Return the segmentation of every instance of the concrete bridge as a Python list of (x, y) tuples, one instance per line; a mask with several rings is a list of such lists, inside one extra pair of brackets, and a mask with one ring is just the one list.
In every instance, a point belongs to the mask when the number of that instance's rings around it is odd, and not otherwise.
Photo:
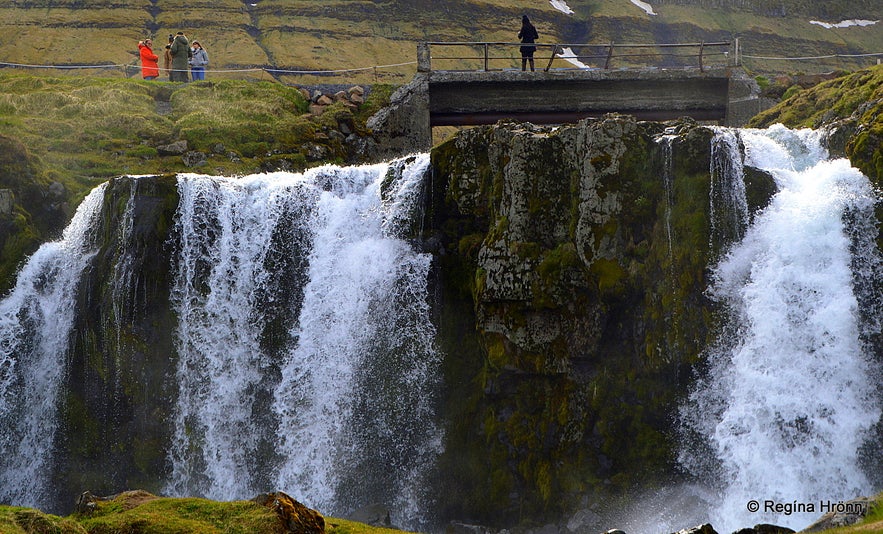
[[(605, 68), (551, 69), (556, 50), (562, 45), (554, 45), (548, 64), (536, 72), (489, 68), (491, 58), (511, 64), (513, 58), (489, 56), (486, 45), (484, 58), (479, 58), (480, 70), (435, 70), (431, 68), (428, 43), (418, 46), (418, 72), (413, 80), (394, 94), (390, 105), (373, 117), (368, 124), (393, 151), (387, 155), (429, 150), (432, 140), (431, 129), (435, 126), (458, 126), (492, 124), (502, 119), (511, 119), (539, 124), (559, 124), (616, 113), (634, 115), (640, 119), (658, 121), (687, 117), (729, 126), (742, 126), (751, 117), (767, 106), (760, 97), (758, 85), (736, 64), (705, 66), (701, 51), (695, 66), (609, 68), (611, 55), (606, 55)], [(453, 56), (445, 59), (463, 60), (463, 56)]]

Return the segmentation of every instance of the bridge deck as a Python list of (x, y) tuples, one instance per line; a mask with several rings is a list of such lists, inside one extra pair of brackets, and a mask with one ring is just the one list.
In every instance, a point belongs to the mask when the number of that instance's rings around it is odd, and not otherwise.
[(432, 126), (490, 124), (506, 117), (538, 123), (554, 123), (571, 122), (588, 117), (597, 117), (612, 112), (630, 114), (646, 120), (664, 120), (687, 116), (700, 120), (724, 120), (727, 116), (730, 81), (730, 68), (703, 69), (694, 68), (662, 69), (645, 68), (639, 69), (606, 70), (598, 69), (525, 72), (517, 71), (430, 71), (428, 77), (430, 122)]

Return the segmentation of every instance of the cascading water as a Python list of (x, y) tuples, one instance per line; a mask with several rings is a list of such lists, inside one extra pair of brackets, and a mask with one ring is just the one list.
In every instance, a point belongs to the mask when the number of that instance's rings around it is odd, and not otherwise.
[(663, 167), (663, 184), (665, 195), (665, 216), (666, 234), (668, 245), (669, 258), (673, 258), (673, 238), (671, 224), (671, 214), (674, 200), (673, 181), (673, 170), (672, 166), (673, 148), (672, 143), (678, 136), (671, 134), (661, 135), (656, 141), (663, 146), (663, 156), (664, 160)]
[(417, 203), (429, 155), (388, 165), (348, 168), (323, 167), (301, 175), (283, 173), (237, 179), (181, 176), (177, 226), (181, 241), (174, 295), (178, 316), (178, 398), (169, 493), (225, 499), (245, 498), (268, 489), (280, 489), (327, 513), (342, 513), (376, 501), (395, 507), (403, 523), (418, 524), (422, 501), (416, 493), (439, 448), (440, 434), (433, 412), (440, 359), (433, 346), (434, 332), (430, 322), (426, 288), (430, 259), (402, 239), (404, 228)]
[(711, 229), (710, 239), (712, 247), (736, 241), (742, 238), (748, 223), (749, 213), (746, 197), (745, 178), (737, 131), (727, 128), (719, 128), (712, 140), (711, 146), (710, 191), (710, 208), (709, 213)]
[[(864, 228), (844, 228), (848, 212), (872, 213), (876, 199), (868, 180), (844, 159), (827, 161), (816, 131), (791, 131), (779, 126), (765, 131), (741, 130), (748, 164), (773, 174), (779, 190), (767, 208), (758, 214), (744, 236), (715, 267), (711, 295), (726, 308), (729, 318), (718, 346), (709, 353), (709, 370), (695, 387), (681, 414), (687, 430), (706, 438), (704, 459), (695, 449), (683, 451), (681, 461), (703, 479), (718, 478), (719, 495), (712, 521), (719, 531), (768, 522), (800, 528), (820, 517), (824, 503), (854, 498), (873, 489), (859, 466), (859, 453), (870, 428), (880, 419), (869, 352), (862, 342), (864, 316), (877, 314), (876, 309), (859, 309), (863, 289), (851, 267), (858, 264), (880, 273), (875, 247), (852, 246), (851, 235), (877, 235), (872, 216), (850, 218)], [(855, 260), (853, 253), (871, 255)]]
[(65, 370), (65, 361), (75, 312), (76, 294), (81, 273), (97, 250), (94, 234), (104, 197), (106, 184), (95, 189), (84, 199), (60, 241), (43, 244), (19, 273), (15, 288), (0, 304), (0, 502), (10, 502), (24, 506), (44, 506), (48, 501), (49, 470), (55, 436), (58, 427), (57, 406), (59, 389)]

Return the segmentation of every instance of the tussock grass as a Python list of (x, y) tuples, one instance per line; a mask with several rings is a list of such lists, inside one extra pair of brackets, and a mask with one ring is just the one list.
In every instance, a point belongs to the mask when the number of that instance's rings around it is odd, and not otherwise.
[[(306, 154), (304, 143), (327, 143), (316, 136), (319, 129), (337, 128), (334, 109), (327, 117), (313, 118), (308, 113), (308, 103), (298, 89), (277, 83), (236, 80), (212, 80), (184, 85), (123, 79), (32, 76), (0, 71), (0, 124), (3, 134), (19, 140), (47, 169), (42, 181), (60, 181), (81, 197), (84, 183), (89, 189), (99, 182), (120, 174), (146, 174), (190, 171), (179, 157), (159, 157), (155, 147), (184, 138), (192, 149), (212, 152), (208, 165), (200, 171), (221, 174), (243, 174), (261, 171), (264, 157), (270, 154)], [(376, 86), (365, 105), (357, 113), (347, 112), (359, 126), (388, 100), (392, 87)], [(222, 152), (214, 153), (217, 145), (223, 145)], [(337, 146), (331, 153), (342, 157)], [(297, 158), (302, 169), (308, 162)], [(169, 111), (160, 111), (163, 102)]]

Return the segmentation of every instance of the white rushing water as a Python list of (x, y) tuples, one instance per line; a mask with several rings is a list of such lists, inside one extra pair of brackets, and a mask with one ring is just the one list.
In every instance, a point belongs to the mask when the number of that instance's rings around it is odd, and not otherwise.
[[(853, 246), (851, 235), (876, 236), (872, 216), (853, 217), (846, 228), (847, 213), (870, 214), (876, 200), (868, 180), (844, 159), (828, 161), (816, 131), (793, 131), (777, 126), (764, 131), (744, 129), (739, 133), (745, 145), (747, 164), (771, 172), (780, 190), (714, 270), (711, 296), (727, 308), (730, 320), (718, 347), (709, 354), (709, 373), (698, 383), (681, 415), (689, 429), (708, 439), (705, 459), (695, 448), (683, 451), (682, 461), (701, 477), (720, 480), (712, 522), (719, 532), (767, 522), (801, 529), (822, 515), (825, 503), (858, 497), (873, 490), (859, 466), (859, 452), (871, 426), (880, 419), (880, 408), (875, 395), (873, 367), (862, 341), (863, 318), (859, 306), (861, 288), (856, 286), (853, 265), (862, 265), (879, 274), (879, 259), (874, 247)], [(752, 511), (754, 501), (759, 504), (759, 511)], [(853, 254), (873, 255), (856, 259)]]
[(251, 497), (258, 491), (283, 490), (326, 513), (340, 513), (378, 501), (394, 506), (402, 523), (420, 522), (421, 499), (415, 492), (437, 453), (441, 437), (432, 412), (440, 359), (434, 349), (426, 289), (431, 256), (418, 252), (401, 237), (415, 212), (429, 155), (422, 155), (409, 162), (345, 168), (325, 167), (302, 174), (281, 173), (233, 179), (188, 175), (179, 179), (181, 198), (177, 222), (182, 241), (174, 297), (178, 314), (179, 392), (174, 443), (169, 457), (174, 470), (167, 490), (173, 494), (194, 494), (222, 500)]
[(74, 318), (78, 283), (83, 270), (97, 250), (93, 235), (103, 203), (106, 184), (93, 190), (82, 202), (60, 241), (43, 244), (19, 272), (16, 285), (10, 294), (0, 302), (0, 502), (33, 507), (45, 506), (49, 502), (50, 468), (54, 440), (58, 425), (57, 412), (57, 398), (65, 372), (65, 361)]

